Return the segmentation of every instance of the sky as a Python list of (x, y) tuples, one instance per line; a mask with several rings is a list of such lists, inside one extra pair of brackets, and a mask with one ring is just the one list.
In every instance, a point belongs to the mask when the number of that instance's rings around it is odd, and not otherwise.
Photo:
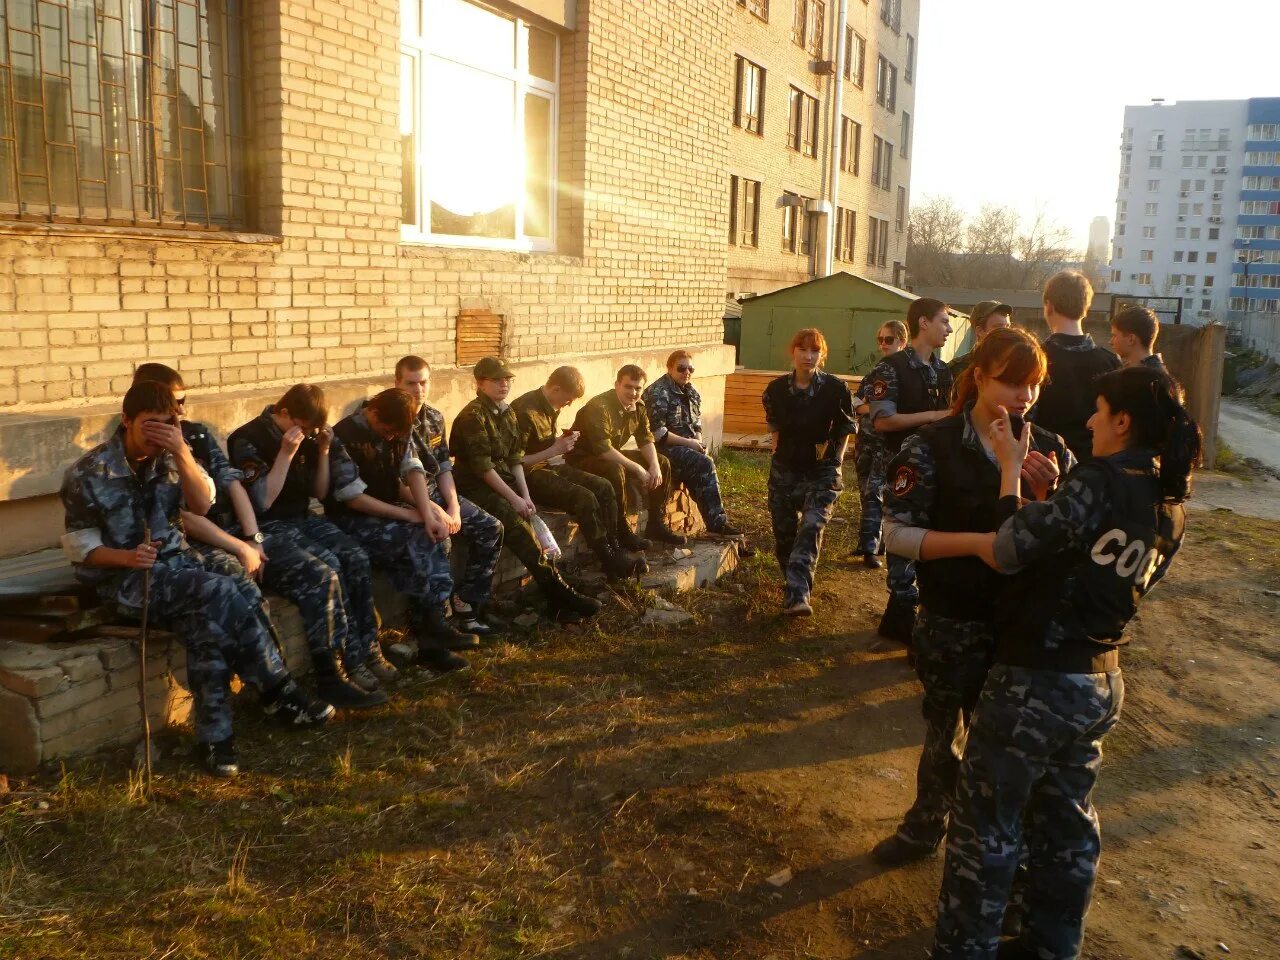
[(1083, 251), (1091, 219), (1100, 215), (1114, 219), (1124, 108), (1162, 97), (1169, 101), (1280, 96), (1280, 0), (922, 0), (911, 190), (915, 204), (932, 195), (948, 195), (969, 212), (989, 203), (1014, 206), (1026, 219), (1040, 209), (1067, 229)]

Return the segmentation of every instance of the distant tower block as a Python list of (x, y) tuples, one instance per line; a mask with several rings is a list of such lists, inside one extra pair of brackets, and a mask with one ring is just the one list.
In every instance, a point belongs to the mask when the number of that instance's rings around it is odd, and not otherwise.
[(1105, 216), (1098, 216), (1093, 219), (1090, 226), (1087, 254), (1087, 259), (1106, 263), (1110, 262), (1110, 250), (1111, 230), (1109, 218)]

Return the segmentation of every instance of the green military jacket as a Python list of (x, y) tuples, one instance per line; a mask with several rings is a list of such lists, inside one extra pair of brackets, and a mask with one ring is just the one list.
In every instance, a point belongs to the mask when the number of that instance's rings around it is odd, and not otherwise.
[(484, 486), (483, 475), (493, 468), (508, 484), (514, 480), (513, 468), (521, 464), (524, 454), (516, 413), (510, 405), (499, 407), (481, 393), (465, 407), (454, 420), (449, 440), (449, 446), (454, 457), (458, 483), (461, 488)]
[(639, 446), (654, 442), (654, 436), (651, 430), (646, 406), (643, 400), (638, 401), (634, 409), (628, 410), (623, 407), (615, 391), (611, 389), (591, 399), (578, 413), (573, 428), (580, 432), (581, 436), (571, 455), (579, 458), (587, 456), (600, 456), (611, 448), (621, 449), (633, 436)]
[[(558, 412), (548, 401), (542, 388), (537, 388), (520, 396), (510, 405), (516, 414), (519, 430), (520, 443), (525, 455), (540, 453), (552, 445), (558, 436)], [(548, 465), (548, 461), (543, 461), (528, 469), (538, 469)]]

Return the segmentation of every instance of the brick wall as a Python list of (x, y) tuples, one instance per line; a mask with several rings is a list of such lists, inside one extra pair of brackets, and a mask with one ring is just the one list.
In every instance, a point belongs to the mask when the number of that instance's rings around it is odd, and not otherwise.
[[(723, 108), (730, 124), (728, 175), (736, 175), (761, 182), (758, 247), (730, 246), (728, 292), (766, 293), (813, 278), (819, 243), (807, 257), (781, 249), (783, 209), (779, 204), (784, 190), (820, 200), (828, 195), (828, 154), (835, 81), (843, 85), (842, 115), (862, 125), (859, 175), (841, 171), (838, 205), (857, 212), (857, 234), (853, 261), (834, 260), (834, 268), (885, 282), (893, 282), (893, 262), (905, 262), (907, 232), (894, 229), (898, 185), (909, 185), (911, 160), (900, 156), (902, 114), (905, 109), (915, 120), (915, 83), (905, 83), (907, 34), (918, 38), (919, 0), (903, 2), (901, 33), (896, 34), (880, 20), (878, 1), (848, 0), (848, 22), (867, 42), (863, 88), (844, 78), (842, 66), (836, 79), (815, 74), (810, 67), (814, 58), (791, 39), (793, 6), (791, 0), (774, 0), (767, 23), (735, 4), (731, 19), (729, 59), (739, 54), (766, 69), (763, 136), (733, 126), (733, 93)], [(817, 158), (806, 157), (787, 147), (789, 96), (792, 85), (819, 100), (819, 136)], [(892, 114), (876, 103), (876, 64), (881, 53), (899, 68), (897, 110)], [(887, 191), (871, 184), (871, 149), (875, 135), (894, 143), (892, 188)], [(889, 221), (889, 246), (885, 268), (866, 263), (868, 216)], [(832, 56), (836, 0), (827, 0), (827, 56)]]
[(270, 2), (253, 5), (250, 23), (254, 141), (254, 232), (214, 239), (171, 232), (21, 225), (0, 228), (0, 310), (14, 312), (0, 338), (0, 410), (59, 409), (116, 395), (127, 386), (135, 364), (152, 359), (176, 366), (193, 388), (260, 385), (377, 375), (407, 350), (421, 353), (439, 365), (453, 362), (454, 321), (463, 305), (486, 305), (507, 318), (509, 356), (527, 358), (627, 350), (674, 343), (718, 343), (726, 261), (725, 105), (731, 88), (725, 47), (731, 3), (710, 5), (695, 0), (581, 0), (576, 31), (563, 36), (560, 231), (557, 254), (518, 254), (401, 244), (400, 239), (399, 0)]

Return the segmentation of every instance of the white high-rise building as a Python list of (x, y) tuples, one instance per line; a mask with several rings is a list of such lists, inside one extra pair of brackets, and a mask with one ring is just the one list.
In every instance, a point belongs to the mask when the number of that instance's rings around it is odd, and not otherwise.
[(1098, 216), (1093, 219), (1090, 226), (1086, 259), (1107, 263), (1110, 259), (1110, 251), (1111, 229), (1110, 220), (1104, 216)]

